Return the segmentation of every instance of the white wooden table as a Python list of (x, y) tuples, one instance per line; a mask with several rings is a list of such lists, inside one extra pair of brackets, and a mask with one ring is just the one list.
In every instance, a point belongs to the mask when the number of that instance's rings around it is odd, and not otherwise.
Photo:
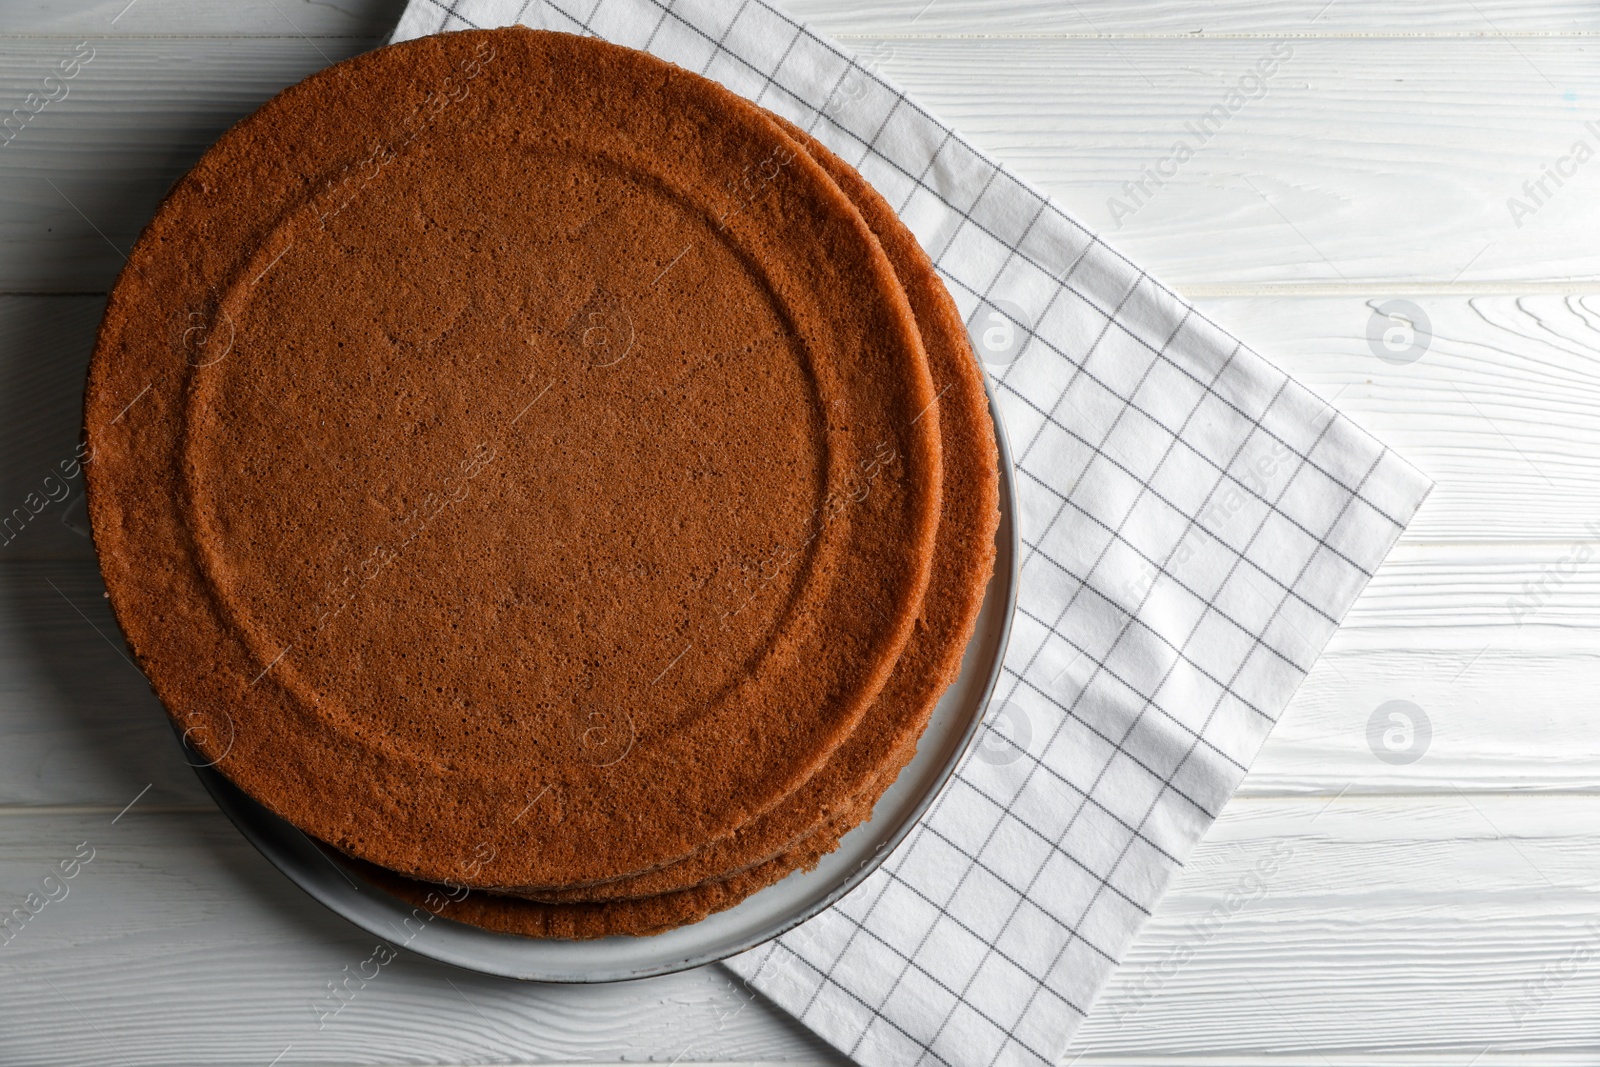
[[(1240, 790), (1159, 909), (1073, 1046), (1079, 1063), (1562, 1064), (1600, 1061), (1600, 306), (1600, 120), (1600, 6), (1568, 0), (1234, 0), (790, 0), (790, 9), (844, 40), (1219, 321), (1427, 470), (1440, 485), (1318, 663)], [(621, 1061), (842, 1063), (823, 1044), (715, 968), (612, 988), (542, 988), (480, 978), (405, 955), (320, 1032), (311, 1002), (371, 952), (370, 938), (316, 906), (260, 859), (211, 805), (178, 755), (158, 705), (121, 652), (78, 512), (45, 479), (76, 447), (82, 377), (106, 290), (161, 193), (229, 123), (312, 70), (375, 46), (394, 24), (399, 0), (3, 0), (0, 4), (0, 112), (62, 89), (0, 149), (0, 518), (38, 492), (46, 505), (0, 553), (0, 913), (19, 905), (61, 861), (94, 854), (0, 950), (0, 1064), (434, 1064)], [(1293, 53), (1190, 159), (1172, 162), (1172, 144), (1281, 40)], [(1411, 737), (1412, 762), (1380, 760), (1367, 727), (1379, 707), (1397, 699), (1422, 709), (1432, 732)], [(1374, 317), (1396, 299), (1420, 307), (1432, 326), (1414, 360), (1396, 363), (1380, 336), (1405, 322)], [(1170, 176), (1135, 203), (1123, 186), (1158, 164)], [(70, 82), (44, 82), (63, 58), (93, 50)], [(1137, 210), (1113, 220), (1112, 196)]]

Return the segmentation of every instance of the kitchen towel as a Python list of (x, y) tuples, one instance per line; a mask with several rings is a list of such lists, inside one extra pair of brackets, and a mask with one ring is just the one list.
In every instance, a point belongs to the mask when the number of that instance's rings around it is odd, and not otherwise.
[(1314, 395), (1242, 345), (839, 46), (761, 0), (411, 0), (393, 38), (514, 23), (603, 37), (708, 76), (803, 127), (856, 167), (890, 201), (933, 259), (967, 319), (992, 379), (1015, 457), (1022, 574), (1009, 652), (982, 736), (926, 818), (884, 865), (837, 905), (783, 937), (726, 962), (739, 976), (863, 1066), (1054, 1064), (1171, 877), (1226, 802), (1302, 678), (1429, 490), (1430, 481)]

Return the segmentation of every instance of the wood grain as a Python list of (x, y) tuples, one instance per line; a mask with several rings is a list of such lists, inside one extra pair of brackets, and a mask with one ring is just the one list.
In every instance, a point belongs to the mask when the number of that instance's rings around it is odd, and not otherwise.
[[(182, 38), (111, 38), (93, 42), (94, 56), (68, 83), (66, 96), (45, 108), (0, 149), (0, 291), (108, 291), (128, 249), (168, 188), (222, 132), (280, 90), (335, 61), (369, 50), (379, 42), (371, 38), (274, 39)], [(0, 38), (0, 101), (21, 102), (74, 46), (74, 38)]]
[(1196, 4), (1185, 0), (1143, 0), (1139, 3), (1099, 0), (1054, 3), (1040, 0), (883, 0), (861, 3), (850, 0), (796, 0), (787, 6), (797, 14), (839, 36), (920, 35), (984, 36), (1029, 35), (1101, 37), (1124, 36), (1203, 37), (1211, 36), (1338, 35), (1385, 36), (1478, 36), (1591, 33), (1600, 30), (1600, 12), (1576, 1), (1523, 3), (1512, 0), (1478, 0), (1474, 3), (1432, 0), (1403, 4), (1379, 3), (1372, 0), (1245, 0), (1241, 2)]
[[(1224, 815), (1189, 860), (1064, 1061), (1083, 1065), (1578, 1064), (1600, 1059), (1594, 1016), (1600, 912), (1600, 739), (1593, 714), (1600, 590), (1589, 523), (1599, 522), (1600, 214), (1592, 208), (1600, 163), (1587, 165), (1517, 227), (1505, 202), (1600, 121), (1600, 70), (1591, 62), (1600, 9), (1574, 0), (1334, 0), (1147, 0), (792, 0), (789, 9), (878, 63), (881, 70), (1258, 349), (1438, 479), (1435, 493), (1305, 682)], [(721, 969), (597, 990), (549, 989), (483, 979), (406, 956), (320, 1034), (308, 999), (371, 946), (276, 875), (213, 810), (179, 755), (159, 706), (122, 654), (89, 551), (68, 508), (51, 502), (0, 555), (0, 905), (9, 907), (80, 840), (94, 841), (97, 859), (0, 957), (0, 1064), (266, 1064), (292, 1043), (281, 1064), (560, 1062), (844, 1063), (785, 1015), (744, 997)], [(397, 0), (22, 0), (0, 13), (0, 107), (14, 106), (79, 39), (97, 51), (70, 91), (0, 152), (0, 427), (0, 522), (75, 447), (82, 376), (104, 294), (161, 194), (223, 129), (290, 82), (382, 41), (403, 5)], [(1295, 49), (1281, 73), (1118, 229), (1106, 206), (1280, 38)], [(1376, 308), (1399, 297), (1421, 305), (1434, 327), (1427, 353), (1404, 367), (1378, 360), (1366, 338)], [(1411, 700), (1432, 721), (1432, 742), (1414, 764), (1383, 763), (1368, 746), (1367, 719), (1390, 700)]]
[[(1272, 796), (1479, 791), (1600, 792), (1600, 735), (1594, 731), (1592, 684), (1600, 653), (1593, 622), (1600, 610), (1600, 585), (1593, 572), (1554, 589), (1547, 603), (1519, 618), (1507, 604), (1531, 567), (1518, 556), (1502, 556), (1497, 569), (1482, 563), (1464, 575), (1457, 562), (1402, 546), (1339, 631), (1286, 711), (1241, 788), (1241, 796)], [(162, 711), (140, 674), (122, 658), (121, 642), (91, 561), (38, 561), (0, 566), (0, 806), (114, 805), (150, 783), (150, 804), (211, 807), (182, 760)], [(1432, 721), (1432, 741), (1423, 759), (1399, 767), (1376, 759), (1367, 736), (1368, 718), (1392, 699), (1411, 701)]]
[(104, 813), (0, 817), (0, 904), (17, 906), (58, 861), (88, 841), (95, 857), (70, 881), (67, 896), (46, 906), (0, 949), (0, 1061), (9, 1064), (267, 1064), (292, 1044), (282, 1064), (483, 1063), (515, 1059), (620, 1060), (681, 1055), (688, 1060), (791, 1060), (840, 1064), (815, 1037), (716, 967), (648, 981), (596, 987), (541, 986), (487, 978), (404, 953), (320, 1028), (314, 1004), (327, 996), (326, 984), (369, 957), (376, 940), (316, 904), (262, 859), (220, 814), (149, 815), (141, 803), (114, 825)]
[[(1169, 153), (1188, 123), (1215, 106), (1272, 45), (1258, 40), (1129, 39), (1116, 44), (1080, 39), (859, 39), (857, 47), (923, 103), (1165, 280), (1195, 295), (1239, 286), (1452, 287), (1475, 293), (1503, 284), (1592, 285), (1600, 275), (1600, 221), (1589, 209), (1600, 161), (1581, 169), (1517, 227), (1506, 203), (1581, 137), (1600, 147), (1585, 121), (1600, 120), (1600, 72), (1576, 38), (1531, 37), (1510, 46), (1505, 39), (1315, 38), (1292, 42), (1293, 52), (1259, 99), (1249, 102), (1120, 227), (1113, 226), (1108, 202)], [(316, 68), (377, 43), (367, 38), (131, 38), (104, 38), (66, 98), (46, 109), (0, 152), (0, 291), (104, 291), (161, 194), (226, 126)], [(0, 100), (22, 99), (73, 41), (56, 37), (0, 39)], [(1427, 122), (1397, 111), (1397, 88), (1429, 102)]]
[[(980, 146), (1032, 180), (1109, 241), (1181, 288), (1223, 284), (1368, 285), (1374, 283), (1484, 284), (1594, 277), (1597, 264), (1580, 250), (1598, 225), (1583, 196), (1600, 174), (1582, 172), (1518, 228), (1505, 202), (1581, 136), (1598, 141), (1582, 124), (1600, 114), (1579, 101), (1595, 96), (1587, 78), (1600, 73), (1572, 39), (1528, 39), (1510, 48), (1503, 39), (1312, 39), (1287, 42), (1292, 51), (1258, 98), (1246, 103), (1202, 146), (1190, 135), (1191, 158), (1141, 205), (1126, 188), (1170, 156), (1188, 128), (1270, 53), (1270, 42), (1248, 40), (1125, 40), (1112, 48), (1100, 41), (1012, 39), (888, 41), (883, 71)], [(1426, 122), (1395, 112), (1401, 85), (1407, 99), (1428, 100)], [(1118, 225), (1110, 205), (1113, 197), (1137, 211)]]
[[(1600, 30), (1600, 12), (1579, 0), (1478, 0), (1473, 4), (1444, 0), (1395, 4), (1361, 0), (1240, 0), (1225, 4), (1196, 4), (1187, 0), (1144, 0), (1136, 5), (1116, 0), (1079, 0), (1071, 4), (1031, 0), (791, 0), (788, 11), (836, 36), (920, 35), (1199, 36), (1266, 36), (1285, 33), (1312, 35), (1518, 35), (1594, 33)], [(35, 35), (194, 35), (309, 36), (378, 35), (391, 29), (404, 6), (403, 0), (237, 0), (224, 6), (200, 0), (87, 0), (32, 0), (15, 4), (0, 32)]]
[(1501, 1054), (1549, 1051), (1597, 1054), (1593, 1012), (1600, 972), (1592, 962), (1600, 947), (1600, 859), (1593, 837), (1597, 798), (1456, 797), (1346, 799), (1324, 805), (1238, 800), (1227, 809), (1174, 885), (1078, 1037), (1077, 1048), (1136, 1057), (1231, 1052), (1248, 1057), (1291, 1049), (1308, 1058), (1382, 1053), (1395, 1063), (1409, 1054), (1452, 1054), (1463, 1065), (1489, 1048)]
[[(1484, 1049), (1529, 1054), (1552, 1045), (1570, 1054), (1600, 1054), (1591, 1012), (1600, 984), (1592, 959), (1600, 943), (1600, 797), (1447, 797), (1234, 801), (1191, 858), (1082, 1030), (1074, 1049), (1097, 1062), (1155, 1062), (1160, 1057), (1236, 1056), (1232, 1062), (1271, 1062), (1277, 1049), (1338, 1060), (1362, 1052), (1454, 1054), (1462, 1064)], [(5, 1062), (51, 1064), (95, 1062), (265, 1064), (292, 1042), (283, 1063), (479, 1063), (542, 1059), (777, 1060), (840, 1063), (762, 1002), (748, 1003), (720, 969), (595, 989), (537, 987), (472, 976), (406, 954), (318, 1032), (310, 1002), (342, 967), (370, 953), (369, 938), (323, 911), (264, 863), (218, 815), (149, 816), (136, 807), (113, 826), (107, 814), (0, 817), (0, 903), (19, 899), (50, 866), (86, 840), (97, 850), (64, 899), (45, 907), (0, 954)]]
[[(1197, 307), (1338, 407), (1432, 476), (1438, 484), (1405, 536), (1409, 542), (1523, 540), (1544, 546), (1593, 537), (1587, 525), (1600, 519), (1600, 485), (1592, 480), (1600, 453), (1600, 430), (1591, 414), (1600, 398), (1600, 302), (1592, 295), (1437, 295), (1379, 290), (1345, 296), (1292, 299), (1222, 298), (1198, 300)], [(1417, 361), (1398, 366), (1380, 359), (1381, 329), (1389, 322), (1377, 312), (1396, 297), (1407, 299), (1431, 320), (1431, 342)], [(1551, 558), (1547, 546), (1529, 551), (1537, 567)], [(1369, 336), (1380, 330), (1376, 350)]]
[[(1418, 361), (1400, 367), (1377, 358), (1366, 335), (1390, 292), (1325, 297), (1201, 298), (1196, 306), (1392, 446), (1435, 479), (1438, 486), (1406, 534), (1406, 542), (1529, 542), (1531, 580), (1545, 563), (1558, 561), (1567, 543), (1592, 537), (1587, 524), (1600, 522), (1600, 425), (1592, 416), (1600, 398), (1600, 296), (1412, 296), (1432, 322), (1432, 345)], [(0, 520), (4, 520), (77, 447), (83, 377), (103, 303), (101, 296), (0, 296)], [(92, 558), (90, 542), (61, 521), (68, 509), (52, 506), (0, 548), (0, 558)]]
[[(1374, 301), (1344, 296), (1281, 300), (1213, 299), (1199, 305), (1440, 479), (1435, 495), (1334, 638), (1242, 787), (1250, 795), (1431, 790), (1451, 781), (1469, 789), (1590, 790), (1600, 787), (1600, 739), (1593, 739), (1585, 692), (1599, 653), (1593, 624), (1600, 615), (1600, 562), (1578, 560), (1600, 519), (1595, 471), (1600, 469), (1600, 433), (1587, 413), (1598, 403), (1593, 300), (1556, 297), (1437, 298), (1427, 302), (1437, 340), (1418, 363), (1396, 368), (1368, 350), (1364, 323)], [(0, 752), (0, 804), (106, 804), (150, 781), (152, 803), (207, 805), (166, 734), (165, 719), (137, 673), (123, 661), (86, 538), (62, 519), (81, 521), (72, 508), (51, 503), (0, 554)], [(79, 392), (101, 297), (0, 297), (0, 409), (0, 518), (34, 490), (77, 441)], [(1431, 753), (1416, 765), (1397, 768), (1374, 759), (1364, 735), (1367, 715), (1388, 699), (1410, 699), (1438, 720)]]
[(373, 37), (388, 35), (405, 7), (405, 0), (234, 0), (226, 5), (198, 0), (16, 0), (0, 25), (0, 33), (21, 36), (182, 36)]

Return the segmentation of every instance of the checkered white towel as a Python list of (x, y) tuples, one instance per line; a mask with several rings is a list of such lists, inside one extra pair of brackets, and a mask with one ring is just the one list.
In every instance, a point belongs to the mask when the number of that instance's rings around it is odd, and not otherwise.
[(729, 967), (863, 1066), (1054, 1064), (1171, 876), (1220, 811), (1298, 684), (1430, 488), (1428, 480), (1318, 398), (1240, 344), (844, 50), (759, 0), (411, 0), (394, 38), (514, 23), (598, 35), (700, 72), (799, 124), (852, 164), (887, 197), (936, 262), (989, 365), (1015, 455), (1023, 558), (1013, 640), (984, 736), (922, 824), (886, 863), (843, 901), (790, 934), (728, 962)]

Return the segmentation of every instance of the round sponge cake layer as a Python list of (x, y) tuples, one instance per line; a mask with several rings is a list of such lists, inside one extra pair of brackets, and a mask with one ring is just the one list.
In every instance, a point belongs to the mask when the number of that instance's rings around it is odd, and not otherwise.
[(942, 507), (930, 582), (916, 630), (885, 689), (855, 731), (814, 777), (776, 808), (737, 833), (661, 870), (578, 891), (530, 899), (422, 883), (367, 866), (363, 874), (385, 890), (453, 920), (526, 937), (576, 938), (651, 934), (698, 920), (733, 905), (797, 870), (811, 868), (838, 845), (840, 836), (871, 816), (872, 808), (913, 756), (935, 703), (958, 673), (993, 569), (999, 513), (998, 451), (980, 370), (958, 310), (925, 253), (888, 204), (861, 176), (817, 141), (777, 118), (856, 203), (882, 244), (908, 294), (929, 359), (938, 398), (943, 464)]
[(284, 92), (224, 136), (171, 192), (134, 250), (108, 304), (86, 391), (89, 509), (106, 585), (130, 646), (164, 703), (226, 775), (280, 816), (354, 856), (421, 879), (481, 886), (575, 886), (636, 874), (676, 861), (775, 807), (829, 758), (878, 695), (912, 632), (926, 588), (940, 499), (939, 411), (906, 294), (862, 216), (821, 168), (757, 109), (706, 79), (598, 40), (514, 29), (423, 38), (341, 63)]

